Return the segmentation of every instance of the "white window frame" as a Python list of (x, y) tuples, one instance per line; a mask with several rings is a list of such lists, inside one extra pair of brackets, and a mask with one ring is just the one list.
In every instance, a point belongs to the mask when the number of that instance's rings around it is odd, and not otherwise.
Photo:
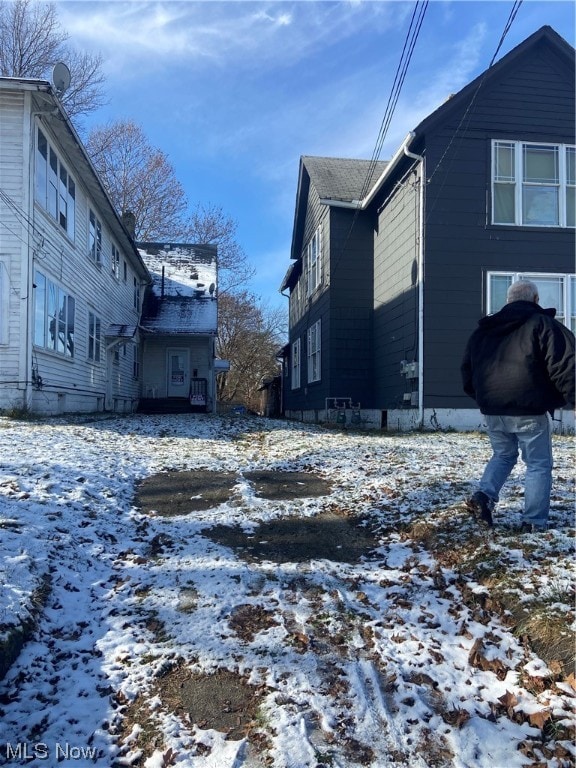
[(101, 265), (102, 261), (102, 224), (100, 220), (93, 209), (89, 208), (89, 220), (88, 224), (89, 230), (89, 254), (92, 259), (97, 265)]
[(135, 310), (140, 311), (140, 283), (135, 275), (133, 278), (133, 305)]
[(101, 338), (101, 319), (96, 314), (89, 310), (88, 319), (88, 360), (95, 363), (101, 362), (101, 353), (102, 349)]
[[(60, 158), (59, 154), (52, 145), (45, 131), (38, 126), (36, 127), (35, 174), (35, 199), (39, 204), (67, 235), (73, 242), (75, 235), (76, 182)], [(40, 147), (41, 142), (46, 145), (46, 157)], [(51, 164), (54, 160), (55, 167)]]
[(133, 358), (132, 369), (133, 367), (132, 373), (133, 379), (137, 380), (140, 376), (140, 352), (138, 344), (135, 343), (131, 345), (133, 349)]
[[(538, 280), (554, 279), (561, 280), (562, 301), (563, 307), (555, 307), (558, 312), (557, 319), (576, 333), (576, 275), (569, 273), (523, 273), (507, 271), (493, 271), (487, 273), (487, 314), (492, 314), (500, 310), (504, 304), (494, 302), (492, 288), (492, 277), (508, 278), (510, 284), (522, 280), (529, 280), (534, 282), (538, 285)], [(545, 300), (541, 306), (549, 306)]]
[[(576, 181), (574, 169), (576, 146), (556, 143), (513, 141), (502, 139), (492, 140), (491, 155), (491, 221), (494, 226), (512, 226), (568, 228), (574, 228), (574, 202), (576, 198)], [(530, 149), (546, 148), (557, 151), (557, 173), (555, 178), (537, 181), (524, 179), (524, 160), (525, 152)], [(527, 221), (524, 208), (527, 193), (538, 189), (549, 194), (550, 199), (557, 207), (557, 221)], [(498, 221), (496, 207), (496, 191), (498, 187), (503, 191), (507, 188), (512, 188), (514, 213), (510, 221)], [(513, 156), (509, 173), (498, 174), (497, 160), (499, 148), (508, 149), (512, 152)], [(556, 197), (551, 195), (556, 189)], [(544, 200), (543, 196), (539, 199)]]
[(116, 245), (112, 241), (111, 246), (111, 271), (113, 276), (119, 281), (120, 275), (120, 252)]
[(322, 279), (322, 239), (321, 226), (319, 226), (314, 233), (308, 242), (304, 254), (304, 270), (306, 286), (306, 298), (310, 297), (320, 287)]
[(308, 383), (316, 382), (321, 380), (321, 320), (318, 320), (307, 330), (307, 377)]
[(291, 352), (291, 390), (299, 389), (301, 385), (301, 341), (299, 337), (292, 343)]
[(74, 358), (75, 338), (75, 315), (76, 303), (74, 297), (70, 296), (67, 291), (50, 279), (43, 272), (36, 270), (34, 278), (34, 298), (33, 321), (34, 325), (33, 340), (34, 346), (68, 358)]

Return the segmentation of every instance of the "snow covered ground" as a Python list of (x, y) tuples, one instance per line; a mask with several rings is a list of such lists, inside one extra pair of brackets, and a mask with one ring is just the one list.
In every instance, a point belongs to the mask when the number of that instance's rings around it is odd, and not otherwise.
[[(574, 766), (574, 752), (565, 731), (574, 727), (574, 678), (563, 678), (534, 653), (487, 606), (491, 587), (462, 572), (460, 555), (505, 573), (527, 607), (546, 598), (552, 612), (571, 613), (574, 602), (565, 598), (573, 586), (574, 441), (555, 437), (556, 465), (550, 531), (543, 535), (519, 535), (523, 465), (516, 469), (498, 509), (495, 535), (480, 534), (461, 506), (490, 453), (485, 436), (475, 434), (357, 435), (270, 420), (186, 415), (67, 419), (35, 422), (0, 419), (0, 638), (29, 617), (41, 598), (36, 630), (0, 684), (0, 765), (31, 765), (232, 768), (268, 765), (277, 768), (384, 766), (487, 768)], [(294, 516), (313, 516), (329, 510), (360, 518), (378, 533), (378, 549), (361, 561), (249, 562), (199, 532), (220, 523), (253, 532), (259, 522)], [(261, 697), (258, 714), (243, 738), (227, 739), (207, 723), (195, 723), (160, 698), (158, 680), (182, 664), (193, 674), (228, 670), (251, 684)], [(225, 470), (239, 475), (231, 501), (205, 511), (174, 517), (145, 514), (134, 506), (135, 483), (161, 470)], [(260, 499), (242, 474), (255, 468), (316, 472), (331, 483), (331, 495), (287, 502)], [(252, 633), (242, 634), (232, 620), (242, 608), (257, 621)], [(152, 739), (135, 715), (145, 711), (156, 732)]]

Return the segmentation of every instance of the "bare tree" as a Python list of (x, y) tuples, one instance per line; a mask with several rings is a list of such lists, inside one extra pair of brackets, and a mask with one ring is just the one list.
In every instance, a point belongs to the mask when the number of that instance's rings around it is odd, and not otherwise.
[(187, 210), (187, 199), (183, 188), (176, 178), (174, 169), (166, 154), (149, 143), (141, 127), (131, 120), (120, 120), (92, 130), (87, 139), (86, 146), (93, 163), (119, 215), (130, 211), (136, 219), (135, 239), (141, 241), (151, 241), (167, 239), (174, 241), (184, 238), (184, 217)]
[(70, 118), (74, 120), (99, 108), (104, 102), (103, 92), (102, 57), (75, 50), (68, 44), (69, 36), (61, 27), (57, 17), (55, 5), (51, 3), (41, 3), (36, 0), (0, 0), (0, 75), (5, 76), (25, 78), (48, 79), (55, 62), (64, 61), (71, 71), (71, 87), (60, 97)]
[(218, 206), (198, 204), (190, 217), (186, 221), (185, 237), (188, 242), (217, 245), (218, 249), (219, 295), (244, 288), (255, 273), (254, 267), (248, 263), (246, 255), (237, 240), (237, 223)]
[(218, 401), (241, 403), (251, 410), (257, 411), (259, 406), (259, 388), (264, 378), (276, 375), (280, 371), (277, 359), (285, 317), (281, 310), (270, 309), (260, 303), (254, 295), (246, 290), (235, 294), (226, 294), (219, 299), (219, 333), (217, 341), (217, 352), (219, 357), (229, 360), (231, 365), (230, 370), (218, 377)]
[(120, 120), (92, 130), (86, 141), (87, 149), (110, 197), (120, 215), (130, 211), (136, 218), (135, 239), (141, 241), (164, 240), (216, 245), (218, 254), (219, 294), (243, 288), (254, 275), (254, 270), (237, 240), (237, 223), (218, 206), (210, 204), (198, 204), (190, 215), (187, 197), (166, 154), (149, 143), (141, 127), (131, 120)]

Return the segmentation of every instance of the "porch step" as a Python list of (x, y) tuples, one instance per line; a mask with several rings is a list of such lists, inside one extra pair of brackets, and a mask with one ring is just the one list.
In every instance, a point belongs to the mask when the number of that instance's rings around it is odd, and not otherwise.
[(138, 412), (146, 414), (170, 414), (181, 413), (206, 412), (205, 406), (192, 406), (188, 398), (141, 398), (138, 407)]

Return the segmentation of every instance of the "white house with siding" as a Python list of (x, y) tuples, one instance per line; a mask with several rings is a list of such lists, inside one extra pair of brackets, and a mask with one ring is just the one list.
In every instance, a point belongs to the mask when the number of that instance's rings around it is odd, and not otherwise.
[(142, 396), (139, 410), (147, 412), (193, 411), (214, 412), (216, 399), (215, 372), (216, 339), (218, 322), (217, 301), (217, 248), (213, 245), (194, 245), (167, 243), (138, 243), (139, 252), (153, 279), (145, 291), (141, 320), (142, 352)]
[(0, 410), (25, 408), (40, 414), (110, 410), (122, 412), (136, 409), (141, 390), (141, 359), (139, 322), (144, 288), (152, 279), (126, 228), (118, 217), (51, 83), (39, 80), (0, 78)]

